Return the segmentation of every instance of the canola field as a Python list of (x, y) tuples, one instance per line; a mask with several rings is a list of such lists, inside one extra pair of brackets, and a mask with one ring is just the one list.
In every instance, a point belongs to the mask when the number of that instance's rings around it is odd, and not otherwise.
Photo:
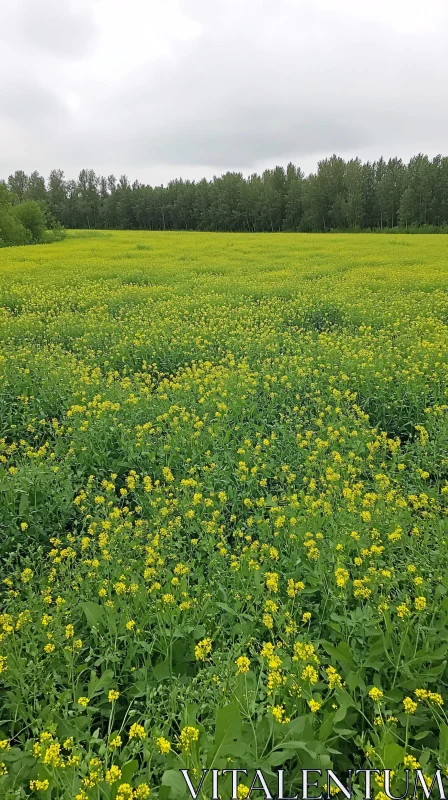
[[(285, 794), (304, 767), (394, 769), (393, 792), (402, 794), (403, 768), (448, 769), (448, 549), (448, 250), (445, 236), (77, 232), (58, 244), (6, 249), (0, 252), (0, 549), (2, 605), (0, 619), (0, 797), (93, 800), (189, 797), (180, 769), (188, 767), (198, 783), (203, 768), (259, 767), (267, 777), (285, 769)], [(251, 778), (241, 775), (237, 797), (245, 798)], [(381, 775), (372, 780), (376, 798), (385, 799)]]

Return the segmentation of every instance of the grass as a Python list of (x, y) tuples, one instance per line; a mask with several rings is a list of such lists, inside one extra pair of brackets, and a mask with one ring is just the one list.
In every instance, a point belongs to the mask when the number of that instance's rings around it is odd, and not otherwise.
[(394, 792), (403, 793), (403, 767), (448, 768), (448, 728), (444, 702), (448, 675), (447, 576), (448, 425), (447, 421), (448, 269), (445, 236), (143, 233), (82, 231), (55, 245), (5, 249), (0, 254), (0, 512), (3, 603), (1, 642), (0, 796), (124, 800), (158, 796), (163, 800), (187, 796), (179, 768), (260, 767), (268, 777), (285, 768), (285, 789), (295, 786), (302, 767), (395, 769)]

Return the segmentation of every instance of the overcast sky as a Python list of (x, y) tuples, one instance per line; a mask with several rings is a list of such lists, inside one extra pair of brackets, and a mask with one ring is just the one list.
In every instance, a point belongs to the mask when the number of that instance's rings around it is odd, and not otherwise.
[(0, 0), (0, 178), (19, 168), (46, 174), (54, 167), (62, 168), (68, 177), (75, 177), (81, 168), (90, 167), (103, 174), (123, 174), (157, 185), (178, 176), (189, 178), (211, 177), (229, 169), (248, 173), (293, 160), (307, 172), (314, 170), (319, 159), (335, 152), (346, 157), (374, 158), (397, 155), (406, 159), (418, 152), (448, 154), (448, 0), (188, 0)]

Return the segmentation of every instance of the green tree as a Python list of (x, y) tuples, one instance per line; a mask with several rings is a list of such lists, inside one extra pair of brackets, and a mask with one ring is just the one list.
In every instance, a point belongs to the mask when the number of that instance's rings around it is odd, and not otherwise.
[(8, 184), (10, 192), (14, 195), (18, 202), (22, 202), (25, 198), (29, 180), (27, 174), (22, 170), (17, 170), (14, 174), (9, 176), (8, 180)]
[(414, 216), (415, 208), (413, 197), (413, 193), (410, 187), (407, 187), (404, 191), (401, 200), (398, 213), (398, 223), (400, 227), (405, 227), (406, 229), (415, 222)]
[(0, 205), (0, 247), (16, 245), (23, 245), (31, 242), (31, 234), (21, 223), (19, 219), (13, 214), (11, 209), (5, 205)]
[(40, 201), (45, 202), (47, 199), (47, 192), (45, 182), (45, 178), (36, 171), (34, 171), (29, 177), (23, 199)]
[(363, 175), (363, 167), (359, 158), (348, 161), (345, 166), (344, 179), (344, 184), (346, 199), (345, 212), (346, 210), (346, 222), (349, 229), (361, 229), (364, 223), (365, 201)]
[(19, 222), (30, 234), (30, 239), (32, 243), (38, 243), (43, 241), (45, 237), (46, 223), (45, 213), (41, 205), (37, 201), (30, 200), (13, 207), (12, 213)]

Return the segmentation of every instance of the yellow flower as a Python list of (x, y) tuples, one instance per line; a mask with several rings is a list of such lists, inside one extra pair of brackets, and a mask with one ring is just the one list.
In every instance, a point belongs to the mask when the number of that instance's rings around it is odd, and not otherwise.
[(212, 642), (211, 638), (206, 638), (200, 641), (199, 641), (194, 650), (196, 660), (201, 661), (205, 661), (211, 652), (212, 648)]
[(267, 589), (273, 593), (277, 593), (279, 589), (278, 585), (279, 577), (277, 573), (273, 572), (267, 572), (265, 575), (265, 581)]
[(311, 612), (304, 612), (302, 616), (302, 620), (304, 623), (308, 623), (311, 619)]
[(198, 740), (199, 736), (199, 729), (192, 726), (186, 726), (182, 728), (180, 735), (179, 740), (182, 750), (188, 753), (190, 748), (191, 743)]
[(342, 688), (342, 678), (333, 666), (329, 666), (326, 670), (329, 686), (330, 689), (338, 688)]
[(23, 583), (28, 583), (32, 578), (34, 573), (33, 572), (30, 568), (27, 568), (22, 571), (21, 575), (21, 579)]
[(303, 670), (301, 676), (302, 680), (307, 681), (314, 686), (318, 681), (318, 674), (315, 668), (311, 665), (307, 665)]
[(245, 799), (248, 795), (250, 790), (248, 787), (243, 784), (238, 784), (237, 791), (237, 796), (238, 800), (245, 800)]
[(133, 796), (133, 792), (132, 788), (129, 783), (124, 783), (119, 786), (117, 791), (116, 800), (130, 800)]
[(113, 750), (121, 746), (122, 745), (122, 741), (121, 736), (118, 734), (113, 737), (113, 738), (109, 740), (109, 748)]
[(61, 763), (60, 750), (60, 744), (56, 742), (51, 742), (47, 747), (44, 755), (43, 762), (46, 766), (59, 767)]
[(165, 738), (164, 737), (160, 737), (156, 739), (156, 744), (158, 749), (161, 754), (166, 754), (170, 752), (171, 750), (171, 745), (169, 741)]
[(116, 781), (120, 779), (122, 775), (121, 769), (116, 765), (112, 765), (109, 770), (106, 771), (105, 778), (106, 782), (112, 784)]
[(289, 597), (294, 598), (300, 590), (302, 592), (305, 588), (305, 584), (301, 581), (295, 582), (294, 579), (288, 579), (287, 586), (287, 593)]
[(30, 788), (31, 790), (40, 791), (46, 791), (49, 787), (49, 783), (48, 779), (43, 779), (45, 780), (34, 780), (30, 781)]
[(347, 582), (349, 578), (349, 571), (343, 568), (339, 568), (335, 570), (335, 572), (336, 582), (337, 586), (341, 588), (344, 587)]
[(139, 739), (141, 740), (146, 739), (147, 734), (146, 733), (144, 727), (139, 724), (134, 723), (129, 730), (129, 739)]
[(73, 638), (74, 636), (74, 627), (72, 624), (68, 624), (65, 629), (65, 637), (66, 639)]
[(406, 697), (403, 701), (403, 703), (404, 709), (407, 714), (412, 714), (416, 711), (418, 704), (409, 697)]
[(411, 612), (410, 611), (406, 603), (403, 603), (398, 606), (397, 607), (397, 614), (400, 619), (404, 619), (409, 616)]
[(272, 715), (278, 723), (284, 724), (288, 724), (290, 722), (290, 718), (286, 716), (285, 709), (283, 705), (279, 705), (271, 708)]
[(425, 610), (427, 604), (427, 600), (424, 596), (420, 596), (416, 598), (415, 599), (414, 604), (415, 608), (417, 611), (421, 611)]
[(135, 620), (129, 620), (126, 624), (126, 626), (125, 626), (128, 631), (132, 630), (135, 626), (136, 625)]
[(175, 604), (176, 601), (174, 595), (171, 593), (164, 593), (162, 597), (162, 601), (167, 605), (171, 605)]
[(116, 701), (119, 697), (120, 696), (120, 692), (114, 689), (110, 689), (108, 695), (108, 700), (109, 702), (113, 702)]
[(383, 696), (383, 691), (377, 687), (373, 687), (369, 692), (369, 696), (375, 701), (380, 701)]
[(237, 658), (235, 662), (238, 668), (237, 673), (238, 674), (243, 674), (249, 672), (250, 668), (250, 661), (248, 657), (246, 656), (239, 656), (241, 657)]
[(149, 797), (150, 793), (150, 789), (147, 783), (141, 783), (134, 791), (134, 798), (137, 800), (145, 800)]
[(308, 701), (308, 705), (310, 709), (313, 713), (316, 713), (321, 707), (321, 703), (312, 699)]
[(85, 708), (89, 703), (90, 701), (88, 697), (82, 696), (83, 697), (79, 697), (77, 701), (79, 705), (80, 705)]

